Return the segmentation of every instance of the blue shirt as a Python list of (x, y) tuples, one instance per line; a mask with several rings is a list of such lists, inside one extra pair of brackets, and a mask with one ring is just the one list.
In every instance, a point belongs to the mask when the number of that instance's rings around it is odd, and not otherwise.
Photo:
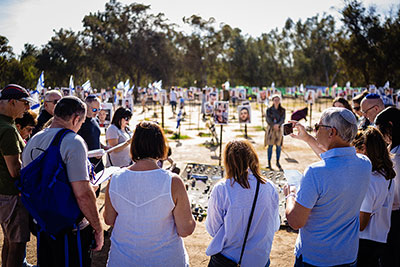
[(295, 248), (295, 253), (298, 258), (301, 254), (305, 263), (319, 266), (329, 266), (352, 263), (357, 257), (359, 238), (359, 214), (361, 205), (369, 185), (372, 167), (368, 158), (362, 155), (356, 154), (355, 147), (345, 147), (341, 148), (335, 148), (321, 154), (322, 161), (310, 165), (306, 170), (298, 191), (296, 201), (304, 207), (312, 209), (305, 226), (300, 229)]
[[(206, 222), (206, 229), (213, 238), (205, 253), (209, 256), (220, 253), (238, 263), (242, 246), (254, 198), (257, 180), (249, 171), (249, 179), (250, 189), (243, 189), (238, 183), (231, 184), (231, 179), (224, 180), (215, 185), (210, 196)], [(265, 184), (260, 184), (259, 193), (249, 232), (241, 266), (265, 266), (268, 262), (274, 236), (275, 232), (279, 230), (280, 223), (279, 218), (279, 199), (278, 194), (272, 182), (268, 180)]]

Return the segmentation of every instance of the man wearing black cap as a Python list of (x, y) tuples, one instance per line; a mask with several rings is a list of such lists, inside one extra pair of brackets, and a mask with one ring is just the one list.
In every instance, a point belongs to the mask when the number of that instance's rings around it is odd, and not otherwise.
[(0, 91), (0, 221), (3, 231), (4, 237), (2, 251), (2, 266), (22, 266), (26, 244), (29, 240), (30, 236), (29, 227), (29, 219), (28, 212), (22, 204), (18, 195), (19, 193), (14, 184), (16, 179), (20, 175), (21, 163), (20, 156), (25, 144), (18, 132), (14, 120), (17, 118), (22, 118), (24, 112), (28, 110), (32, 101), (27, 90), (18, 85), (10, 84)]

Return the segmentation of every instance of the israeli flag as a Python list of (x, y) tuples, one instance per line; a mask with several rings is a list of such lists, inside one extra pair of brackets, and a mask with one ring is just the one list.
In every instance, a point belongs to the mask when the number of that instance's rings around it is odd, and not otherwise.
[(39, 98), (40, 94), (38, 90), (35, 90), (30, 93), (31, 98), (35, 101), (34, 102), (30, 108), (32, 110), (38, 109), (40, 106), (40, 102)]
[(124, 89), (124, 84), (121, 80), (117, 85), (117, 87), (115, 88), (120, 89)]
[(300, 93), (303, 93), (304, 91), (304, 86), (305, 85), (301, 84), (299, 89)]
[(350, 89), (351, 84), (350, 81), (348, 81), (345, 86), (346, 89)]
[(272, 82), (271, 87), (271, 89), (275, 89), (275, 84), (276, 83)]
[(43, 73), (41, 73), (37, 83), (36, 89), (39, 93), (40, 92), (44, 89), (44, 71), (41, 72)]
[(125, 82), (124, 87), (125, 92), (129, 90), (130, 86), (130, 82), (128, 78)]
[(75, 89), (74, 86), (73, 76), (71, 74), (69, 82), (69, 88), (73, 91)]
[(133, 94), (133, 90), (135, 86), (134, 84), (131, 88), (125, 91), (125, 99), (128, 95), (132, 95)]
[(92, 87), (91, 88), (91, 84), (90, 80), (87, 80), (83, 85), (82, 83), (82, 87), (84, 91), (90, 91)]
[(383, 88), (385, 89), (389, 89), (390, 88), (390, 84), (389, 81), (387, 81), (384, 86)]
[(230, 85), (229, 81), (226, 81), (224, 84), (226, 90), (229, 90), (230, 89)]

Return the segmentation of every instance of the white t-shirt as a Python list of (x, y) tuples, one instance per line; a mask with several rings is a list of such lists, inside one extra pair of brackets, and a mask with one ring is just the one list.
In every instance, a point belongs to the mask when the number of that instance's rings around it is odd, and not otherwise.
[(387, 237), (390, 227), (391, 218), (391, 214), (394, 196), (394, 185), (393, 180), (389, 190), (388, 188), (390, 181), (385, 179), (382, 175), (374, 171), (371, 176), (369, 187), (360, 209), (361, 212), (371, 213), (370, 220), (366, 228), (362, 231), (361, 230), (359, 236), (361, 239), (365, 239), (383, 243), (386, 243)]
[(170, 101), (174, 101), (177, 102), (177, 95), (175, 91), (171, 90), (170, 93)]
[[(70, 182), (90, 180), (89, 179), (88, 171), (90, 162), (88, 161), (86, 144), (82, 137), (74, 133), (67, 133), (62, 140), (60, 147), (60, 153), (63, 161), (66, 166), (69, 180)], [(39, 149), (46, 150), (55, 136), (57, 132), (61, 130), (61, 128), (46, 128), (39, 132), (29, 140), (22, 154), (22, 167), (26, 166), (43, 152)]]
[[(126, 146), (122, 151), (117, 152), (113, 152), (109, 154), (111, 159), (111, 163), (110, 165), (109, 158), (107, 158), (107, 167), (112, 165), (113, 166), (125, 167), (131, 164), (130, 150), (130, 146)], [(106, 135), (106, 140), (113, 139), (118, 139), (118, 144), (124, 143), (126, 141), (130, 138), (129, 134), (116, 127), (116, 126), (112, 124), (107, 128)]]

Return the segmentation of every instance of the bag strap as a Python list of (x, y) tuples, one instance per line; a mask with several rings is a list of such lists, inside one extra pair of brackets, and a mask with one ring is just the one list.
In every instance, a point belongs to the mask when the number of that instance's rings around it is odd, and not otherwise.
[(259, 179), (258, 181), (257, 179), (257, 184), (254, 198), (252, 206), (252, 209), (250, 214), (248, 223), (244, 239), (241, 252), (240, 258), (238, 264), (237, 262), (237, 266), (240, 266), (244, 252), (247, 239), (249, 231), (253, 216), (256, 204), (259, 191), (260, 183)]
[(59, 130), (53, 139), (50, 145), (51, 146), (60, 146), (62, 140), (65, 136), (67, 133), (72, 132), (72, 130), (64, 128), (60, 130)]

